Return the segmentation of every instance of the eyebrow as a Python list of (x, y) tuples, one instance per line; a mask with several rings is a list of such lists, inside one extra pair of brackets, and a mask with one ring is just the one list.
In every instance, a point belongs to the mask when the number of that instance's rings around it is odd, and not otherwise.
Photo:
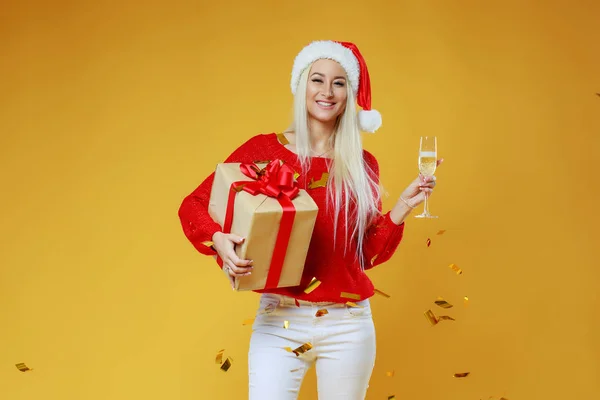
[[(325, 75), (319, 72), (314, 72), (311, 76), (315, 75), (319, 75), (320, 76), (325, 77)], [(333, 78), (336, 79), (342, 79), (346, 80), (347, 79), (343, 76), (337, 76)]]

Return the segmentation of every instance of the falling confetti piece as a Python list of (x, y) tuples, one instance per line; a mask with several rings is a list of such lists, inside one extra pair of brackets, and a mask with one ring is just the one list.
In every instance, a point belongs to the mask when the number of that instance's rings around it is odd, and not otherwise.
[(288, 352), (292, 353), (293, 351), (291, 347), (286, 346), (286, 347), (283, 348)]
[(435, 304), (441, 307), (446, 309), (454, 307), (453, 306), (453, 305), (444, 300), (442, 297), (438, 297), (435, 302)]
[(313, 189), (322, 187), (325, 188), (329, 177), (329, 173), (325, 172), (323, 172), (320, 179), (314, 182), (314, 178), (311, 178), (311, 180), (308, 186), (309, 189)]
[(464, 305), (467, 306), (469, 305), (469, 300), (467, 296), (464, 296)]
[(321, 317), (327, 314), (328, 314), (328, 310), (326, 309), (321, 309), (316, 312), (315, 317)]
[(455, 373), (453, 376), (456, 378), (462, 378), (466, 377), (471, 373), (469, 372), (466, 372), (462, 373)]
[(294, 174), (294, 179), (297, 180), (300, 175), (300, 173), (296, 172)]
[(457, 275), (458, 275), (462, 274), (462, 270), (455, 264), (450, 264), (449, 267), (450, 268), (454, 271), (455, 271)]
[(431, 243), (431, 239), (429, 237), (426, 242), (427, 247), (430, 247)]
[(600, 93), (596, 93), (597, 96), (600, 96)]
[(374, 292), (387, 298), (388, 298), (392, 297), (388, 294), (387, 294), (380, 290), (376, 289), (374, 289)]
[(295, 305), (298, 307), (300, 307), (300, 304), (298, 300), (297, 299), (293, 299), (295, 300)]
[(357, 304), (353, 302), (346, 302), (345, 304), (350, 307), (361, 308), (363, 307)]
[(207, 247), (211, 247), (215, 244), (211, 241), (204, 241), (206, 242), (202, 242), (201, 244)]
[(222, 364), (223, 360), (223, 354), (225, 350), (226, 349), (221, 349), (217, 354), (215, 361), (216, 364)]
[(289, 321), (285, 320), (283, 325), (284, 329), (288, 329), (289, 327)]
[(313, 277), (311, 281), (308, 286), (304, 290), (305, 293), (308, 294), (315, 290), (321, 283), (321, 282), (314, 277)]
[(341, 292), (340, 296), (346, 298), (354, 299), (355, 300), (360, 300), (361, 298), (361, 296), (357, 294), (345, 292)]
[(301, 354), (303, 354), (312, 349), (313, 345), (309, 342), (304, 343), (304, 344), (293, 350), (291, 351), (298, 356)]
[(244, 326), (248, 325), (253, 324), (254, 320), (254, 318), (250, 319), (247, 319), (243, 321), (242, 325)]
[(449, 316), (445, 315), (441, 316), (437, 316), (438, 322), (442, 320), (450, 320), (455, 321), (455, 319)]
[(433, 326), (437, 324), (438, 322), (438, 321), (434, 314), (431, 310), (427, 310), (424, 314), (427, 319), (431, 324)]
[(371, 265), (374, 265), (375, 260), (378, 258), (378, 254), (374, 256), (371, 260)]
[(439, 230), (437, 233), (437, 235), (442, 235), (447, 231), (445, 230)]
[(390, 395), (392, 396), (388, 396), (387, 400), (394, 400), (396, 399), (395, 395)]
[(229, 356), (221, 366), (220, 369), (225, 372), (227, 372), (231, 366), (233, 361)]
[(14, 365), (22, 372), (32, 371), (34, 369), (27, 367), (25, 363), (18, 363)]
[(298, 371), (302, 369), (303, 368), (297, 368), (289, 371), (292, 373), (297, 372)]
[(393, 371), (390, 371), (386, 372), (386, 376), (389, 377), (393, 377), (395, 375), (395, 371), (391, 370)]

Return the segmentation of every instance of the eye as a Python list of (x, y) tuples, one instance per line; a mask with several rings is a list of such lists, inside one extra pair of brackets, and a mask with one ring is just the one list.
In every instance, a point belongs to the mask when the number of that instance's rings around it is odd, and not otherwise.
[(317, 78), (313, 78), (312, 81), (313, 82), (317, 82), (322, 83), (323, 81), (321, 79)]
[(343, 87), (345, 86), (344, 82), (338, 81), (334, 83), (335, 85), (339, 87)]

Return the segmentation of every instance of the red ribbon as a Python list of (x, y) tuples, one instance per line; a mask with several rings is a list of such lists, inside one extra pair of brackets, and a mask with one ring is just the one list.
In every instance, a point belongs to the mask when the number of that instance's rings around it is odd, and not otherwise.
[[(232, 183), (229, 193), (227, 206), (223, 229), (223, 233), (230, 233), (233, 217), (235, 197), (239, 191), (243, 190), (254, 196), (259, 194), (263, 194), (269, 197), (276, 198), (282, 207), (283, 211), (265, 287), (265, 289), (276, 288), (279, 282), (292, 229), (295, 215), (295, 208), (291, 200), (299, 194), (299, 187), (294, 178), (294, 170), (286, 164), (282, 164), (279, 160), (274, 160), (261, 170), (253, 163), (240, 163), (240, 169), (242, 173), (252, 179), (251, 181), (239, 181)], [(222, 259), (218, 257), (218, 264), (223, 267)]]

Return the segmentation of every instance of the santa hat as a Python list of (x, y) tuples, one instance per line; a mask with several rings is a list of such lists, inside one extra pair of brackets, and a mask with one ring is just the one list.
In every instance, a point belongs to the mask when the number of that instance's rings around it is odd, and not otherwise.
[(371, 92), (370, 81), (366, 63), (355, 44), (348, 42), (326, 41), (314, 41), (302, 49), (295, 59), (292, 71), (291, 84), (292, 93), (295, 94), (297, 89), (302, 72), (315, 61), (321, 59), (330, 59), (339, 63), (345, 70), (352, 89), (355, 95), (358, 105), (363, 108), (358, 112), (358, 120), (360, 129), (366, 132), (374, 133), (382, 124), (381, 114), (376, 110), (371, 110)]

